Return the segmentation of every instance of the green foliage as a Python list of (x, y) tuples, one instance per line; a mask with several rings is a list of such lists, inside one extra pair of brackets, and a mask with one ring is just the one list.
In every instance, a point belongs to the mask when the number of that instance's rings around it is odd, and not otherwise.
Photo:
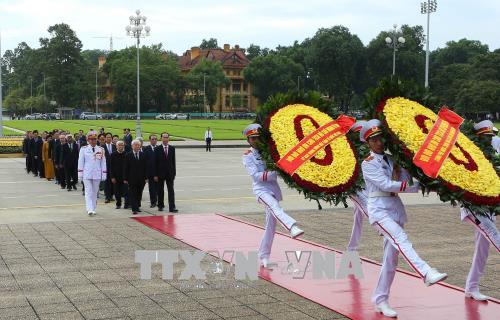
[(198, 92), (198, 95), (202, 94), (204, 86), (204, 76), (205, 78), (205, 93), (207, 102), (210, 108), (210, 112), (214, 111), (212, 107), (215, 103), (217, 99), (217, 89), (220, 87), (224, 87), (230, 84), (230, 80), (225, 75), (224, 71), (220, 62), (203, 59), (187, 74), (187, 80), (192, 90)]
[(203, 39), (199, 47), (203, 50), (204, 49), (214, 49), (219, 48), (218, 45), (217, 39), (213, 38), (208, 39), (210, 40)]
[(322, 28), (317, 31), (315, 35), (310, 41), (310, 48), (306, 60), (309, 66), (313, 69), (314, 73), (317, 77), (320, 89), (325, 92), (334, 99), (336, 105), (346, 112), (353, 96), (357, 90), (356, 83), (359, 83), (362, 74), (364, 69), (364, 59), (365, 49), (361, 41), (357, 36), (350, 33), (348, 29), (342, 26), (336, 26), (328, 29)]
[(259, 56), (253, 59), (247, 68), (245, 68), (243, 74), (246, 81), (253, 84), (253, 95), (259, 99), (259, 101), (264, 102), (272, 95), (282, 92), (286, 92), (292, 88), (297, 87), (297, 82), (298, 76), (304, 75), (304, 68), (299, 64), (287, 57), (276, 54), (271, 54), (264, 56)]

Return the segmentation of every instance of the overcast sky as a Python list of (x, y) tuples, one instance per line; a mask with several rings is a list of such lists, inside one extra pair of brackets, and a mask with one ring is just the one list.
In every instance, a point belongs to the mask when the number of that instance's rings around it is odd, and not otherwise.
[[(39, 38), (48, 36), (47, 28), (51, 25), (63, 22), (69, 24), (82, 42), (84, 49), (109, 49), (109, 39), (93, 37), (114, 35), (114, 50), (133, 45), (133, 39), (126, 37), (125, 28), (129, 21), (128, 17), (140, 8), (152, 30), (151, 36), (144, 40), (143, 44), (163, 43), (164, 47), (179, 54), (193, 46), (199, 45), (203, 38), (217, 37), (220, 47), (225, 43), (246, 47), (252, 43), (265, 47), (273, 48), (279, 45), (291, 45), (295, 39), (301, 41), (314, 35), (318, 28), (342, 24), (358, 35), (365, 45), (381, 31), (391, 29), (393, 24), (426, 25), (426, 16), (420, 13), (420, 0), (280, 0), (209, 0), (145, 0), (141, 1), (111, 0), (0, 0), (0, 29), (2, 33), (2, 51), (15, 48), (19, 42), (24, 41), (34, 48), (39, 46)], [(431, 26), (430, 43), (431, 49), (444, 46), (447, 41), (465, 38), (477, 40), (489, 45), (490, 51), (500, 47), (500, 0), (438, 0), (437, 12), (431, 15)]]

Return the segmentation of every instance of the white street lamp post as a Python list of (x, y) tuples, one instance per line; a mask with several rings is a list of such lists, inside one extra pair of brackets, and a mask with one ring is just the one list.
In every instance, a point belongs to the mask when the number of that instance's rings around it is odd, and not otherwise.
[(96, 115), (98, 112), (98, 69), (96, 69), (95, 78), (95, 103)]
[(429, 54), (430, 56), (429, 47), (429, 42), (430, 44), (429, 37), (430, 15), (432, 12), (436, 12), (437, 8), (437, 1), (435, 0), (427, 0), (427, 2), (422, 2), (421, 5), (421, 14), (427, 14), (427, 26), (426, 47), (426, 51), (425, 72), (425, 87), (428, 88), (429, 86)]
[(386, 37), (385, 41), (388, 46), (393, 49), (393, 68), (392, 73), (393, 77), (395, 75), (396, 61), (396, 52), (398, 48), (405, 44), (405, 38), (401, 36), (397, 36), (401, 34), (401, 30), (397, 30), (397, 24), (394, 24), (392, 34), (390, 34), (390, 37)]
[(144, 38), (150, 35), (151, 28), (148, 26), (146, 26), (146, 17), (140, 15), (140, 10), (136, 10), (136, 16), (129, 16), (130, 24), (126, 28), (127, 35), (131, 36), (137, 40), (137, 107), (136, 136), (141, 138), (140, 108), (140, 85), (139, 62), (139, 58), (140, 38)]

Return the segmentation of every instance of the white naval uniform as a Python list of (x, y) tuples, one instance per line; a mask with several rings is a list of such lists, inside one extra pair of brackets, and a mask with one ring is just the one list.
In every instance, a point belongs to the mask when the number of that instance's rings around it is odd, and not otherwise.
[[(496, 217), (492, 216), (491, 218), (478, 214), (474, 214), (469, 210), (461, 207), (461, 220), (470, 224), (476, 227), (475, 234), (475, 248), (471, 266), (466, 282), (465, 291), (467, 293), (479, 292), (479, 281), (484, 272), (489, 253), (490, 242), (499, 253), (500, 251), (500, 234), (496, 226)], [(494, 148), (499, 147), (494, 145), (494, 141), (491, 142)], [(497, 149), (497, 155), (499, 152)]]
[(96, 146), (94, 148), (90, 145), (86, 145), (80, 149), (78, 163), (78, 178), (83, 181), (85, 188), (85, 192), (86, 208), (87, 212), (95, 212), (97, 204), (97, 197), (100, 182), (106, 180), (107, 170), (106, 166), (105, 151), (102, 147)]
[(350, 240), (347, 246), (347, 251), (356, 251), (359, 245), (360, 240), (362, 232), (362, 225), (364, 217), (369, 218), (367, 208), (368, 194), (365, 189), (358, 191), (355, 195), (349, 196), (354, 205), (354, 218), (352, 230)]
[(259, 259), (269, 258), (276, 228), (276, 219), (289, 231), (296, 222), (293, 218), (286, 214), (279, 204), (282, 199), (282, 194), (277, 179), (277, 173), (274, 171), (267, 171), (264, 163), (261, 158), (260, 153), (255, 148), (250, 148), (244, 155), (242, 160), (249, 174), (253, 181), (253, 190), (258, 202), (265, 206), (266, 214), (266, 224), (263, 238), (259, 250)]
[(370, 156), (362, 162), (362, 170), (368, 194), (368, 202), (367, 206), (370, 224), (374, 225), (384, 236), (384, 256), (381, 271), (377, 285), (372, 297), (372, 302), (378, 304), (388, 300), (391, 285), (393, 281), (398, 261), (398, 253), (400, 252), (413, 269), (424, 279), (431, 267), (417, 255), (403, 228), (404, 224), (407, 220), (406, 213), (402, 202), (397, 193), (404, 192), (417, 192), (419, 188), (418, 182), (409, 187), (408, 182), (411, 178), (407, 171), (402, 168), (399, 181), (392, 181), (392, 173), (394, 165), (393, 161), (389, 155), (382, 155), (371, 152)]

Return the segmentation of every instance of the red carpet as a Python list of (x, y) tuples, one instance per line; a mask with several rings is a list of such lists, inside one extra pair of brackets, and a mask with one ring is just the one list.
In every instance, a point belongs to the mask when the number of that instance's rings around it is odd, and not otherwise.
[[(336, 264), (340, 263), (342, 252), (304, 240), (294, 240), (282, 234), (277, 234), (273, 244), (272, 262), (279, 262), (280, 268), (270, 271), (261, 269), (260, 277), (352, 319), (388, 319), (374, 312), (370, 299), (371, 294), (375, 286), (381, 266), (372, 260), (362, 258), (363, 279), (326, 279), (318, 280), (312, 279), (311, 271), (307, 273), (305, 279), (293, 279), (290, 274), (282, 274), (281, 267), (286, 262), (285, 251), (293, 250), (330, 251), (336, 252)], [(446, 284), (438, 284), (427, 288), (421, 279), (410, 273), (398, 270), (391, 292), (390, 303), (398, 313), (398, 319), (428, 320), (433, 319), (454, 319), (484, 320), (500, 318), (500, 301), (496, 300), (480, 303), (464, 297), (463, 289)], [(226, 250), (257, 251), (263, 232), (263, 228), (223, 215), (193, 215), (134, 217), (135, 220), (204, 252), (216, 250), (220, 252)]]

